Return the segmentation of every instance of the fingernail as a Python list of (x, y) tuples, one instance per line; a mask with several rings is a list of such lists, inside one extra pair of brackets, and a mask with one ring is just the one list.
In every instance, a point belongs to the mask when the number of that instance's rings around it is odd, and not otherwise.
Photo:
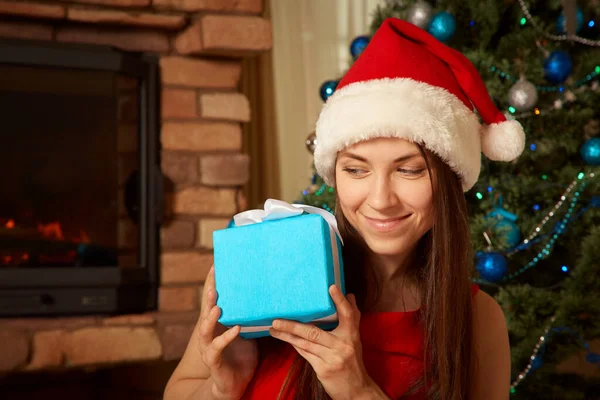
[(272, 326), (273, 324), (273, 328), (280, 328), (282, 324), (282, 322), (278, 320), (274, 320)]

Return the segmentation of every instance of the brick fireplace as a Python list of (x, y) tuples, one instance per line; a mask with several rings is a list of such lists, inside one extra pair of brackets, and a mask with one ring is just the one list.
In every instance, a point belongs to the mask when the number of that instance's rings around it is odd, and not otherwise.
[(249, 158), (242, 151), (242, 124), (250, 121), (250, 104), (245, 95), (239, 92), (243, 58), (268, 51), (272, 43), (270, 22), (261, 16), (263, 9), (262, 0), (56, 0), (0, 1), (0, 37), (5, 38), (111, 46), (122, 51), (151, 53), (159, 57), (161, 94), (160, 131), (162, 171), (166, 179), (164, 219), (160, 234), (160, 282), (157, 310), (140, 314), (34, 318), (0, 318), (0, 373), (75, 369), (128, 363), (176, 360), (182, 355), (198, 315), (202, 284), (212, 263), (212, 231), (226, 226), (232, 215), (247, 208), (241, 188), (248, 180)]

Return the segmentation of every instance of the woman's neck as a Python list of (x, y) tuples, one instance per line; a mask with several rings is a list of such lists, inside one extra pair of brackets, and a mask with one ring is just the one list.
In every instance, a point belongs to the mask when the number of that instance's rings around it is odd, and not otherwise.
[[(368, 259), (367, 268), (372, 268), (377, 276), (380, 286), (381, 293), (370, 293), (368, 297), (377, 301), (369, 307), (372, 311), (408, 311), (416, 309), (421, 306), (419, 290), (418, 285), (414, 278), (412, 271), (415, 267), (416, 252), (412, 251), (402, 255), (386, 256), (371, 254)], [(369, 284), (368, 287), (374, 290), (375, 285)]]
[(368, 257), (368, 264), (372, 268), (374, 268), (380, 278), (382, 283), (388, 283), (402, 281), (410, 270), (415, 259), (415, 251), (411, 251), (402, 254), (394, 255), (383, 255), (371, 253)]

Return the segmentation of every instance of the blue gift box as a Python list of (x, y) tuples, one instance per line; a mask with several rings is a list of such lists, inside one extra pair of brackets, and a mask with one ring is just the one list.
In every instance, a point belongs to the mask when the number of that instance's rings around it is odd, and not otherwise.
[(240, 335), (245, 338), (253, 338), (270, 335), (268, 330), (274, 319), (280, 318), (315, 324), (324, 329), (331, 329), (337, 326), (336, 309), (328, 290), (332, 284), (337, 284), (345, 295), (344, 274), (340, 240), (336, 233), (338, 228), (331, 225), (332, 218), (328, 218), (329, 224), (322, 215), (304, 213), (299, 215), (271, 220), (267, 217), (261, 222), (215, 231), (213, 235), (216, 291), (218, 295), (217, 305), (223, 310), (218, 322), (228, 327), (240, 325), (242, 329)]

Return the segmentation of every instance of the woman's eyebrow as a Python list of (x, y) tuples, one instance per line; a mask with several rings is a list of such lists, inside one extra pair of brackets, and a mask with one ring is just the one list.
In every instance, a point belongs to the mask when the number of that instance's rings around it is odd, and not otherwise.
[[(406, 161), (417, 157), (421, 157), (421, 153), (411, 153), (413, 154), (408, 154), (397, 158), (392, 162), (396, 163)], [(345, 157), (353, 159), (364, 162), (369, 162), (365, 158), (353, 153), (347, 152), (346, 152), (341, 155), (342, 158)]]

